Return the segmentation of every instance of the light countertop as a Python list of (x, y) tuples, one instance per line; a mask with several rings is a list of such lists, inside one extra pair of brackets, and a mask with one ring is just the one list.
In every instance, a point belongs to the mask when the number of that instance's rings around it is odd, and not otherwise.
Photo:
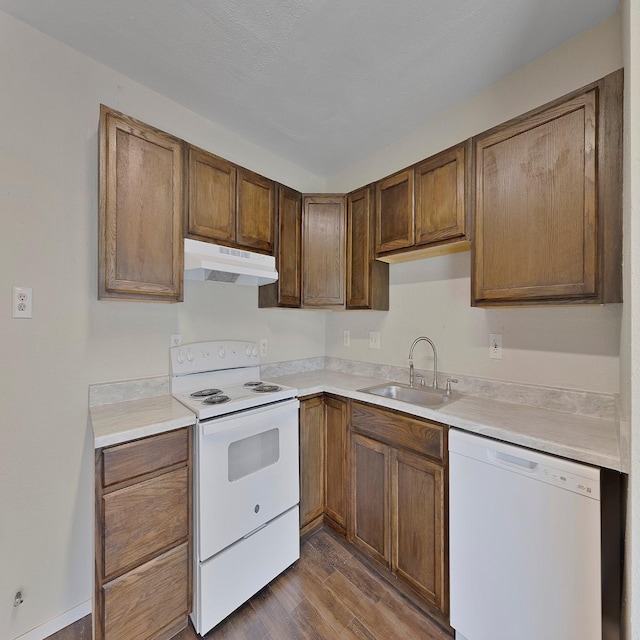
[(622, 471), (617, 425), (613, 419), (596, 418), (538, 408), (476, 396), (463, 395), (439, 408), (432, 409), (377, 396), (358, 391), (360, 389), (382, 384), (384, 380), (325, 370), (317, 370), (269, 378), (273, 382), (297, 388), (299, 397), (316, 393), (325, 392), (405, 412), (510, 443), (597, 466)]
[(94, 435), (94, 445), (96, 449), (117, 444), (195, 424), (195, 415), (181, 404), (168, 395), (162, 395), (90, 407), (90, 418), (92, 423)]

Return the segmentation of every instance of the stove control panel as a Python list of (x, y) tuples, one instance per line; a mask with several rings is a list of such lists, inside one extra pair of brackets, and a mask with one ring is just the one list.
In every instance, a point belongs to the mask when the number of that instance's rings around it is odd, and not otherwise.
[(185, 344), (170, 349), (171, 374), (175, 376), (260, 365), (260, 360), (256, 342), (230, 341), (214, 341)]

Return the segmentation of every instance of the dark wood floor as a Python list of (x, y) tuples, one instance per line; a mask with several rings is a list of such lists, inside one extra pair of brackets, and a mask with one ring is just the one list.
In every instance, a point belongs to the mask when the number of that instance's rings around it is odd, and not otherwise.
[[(300, 560), (205, 636), (205, 640), (424, 640), (451, 640), (452, 636), (443, 630), (381, 578), (366, 567), (342, 540), (327, 528), (321, 528), (302, 542)], [(91, 616), (88, 616), (52, 636), (47, 640), (91, 640)], [(188, 627), (172, 640), (200, 640), (190, 623)]]
[[(300, 560), (204, 637), (208, 640), (295, 640), (301, 639), (330, 640), (358, 639), (363, 640), (451, 640), (452, 636), (444, 631), (382, 579), (374, 574), (328, 529), (322, 528), (302, 542)], [(197, 640), (198, 636), (190, 625), (173, 640)]]

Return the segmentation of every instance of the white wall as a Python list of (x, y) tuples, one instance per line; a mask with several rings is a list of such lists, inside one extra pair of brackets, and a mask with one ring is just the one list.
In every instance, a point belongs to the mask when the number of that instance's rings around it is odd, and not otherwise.
[[(463, 253), (390, 266), (390, 308), (389, 312), (334, 314), (327, 319), (327, 355), (406, 366), (410, 343), (419, 335), (428, 335), (438, 347), (439, 368), (445, 372), (616, 394), (619, 389), (619, 343), (622, 305), (487, 310), (470, 307), (470, 254)], [(617, 15), (491, 86), (467, 102), (429, 122), (412, 134), (329, 180), (328, 190), (347, 191), (382, 177), (599, 78), (621, 67), (620, 19)], [(503, 360), (489, 360), (489, 333), (501, 333), (503, 337)], [(371, 350), (367, 347), (368, 330), (381, 330), (381, 351)], [(416, 352), (416, 367), (424, 368), (432, 366), (427, 350)], [(351, 331), (351, 348), (342, 347), (343, 328)]]
[[(169, 333), (181, 332), (185, 341), (222, 338), (269, 339), (269, 362), (324, 355), (325, 313), (257, 309), (257, 289), (217, 283), (187, 283), (184, 303), (174, 305), (97, 301), (97, 130), (100, 102), (106, 104), (302, 191), (322, 191), (325, 181), (307, 173), (56, 42), (0, 12), (0, 76), (2, 80), (0, 104), (0, 361), (0, 638), (10, 640), (88, 600), (92, 593), (92, 436), (87, 425), (89, 384), (102, 381), (168, 374)], [(11, 319), (11, 286), (32, 286), (34, 295), (33, 320)], [(26, 602), (13, 609), (13, 595), (21, 587)]]

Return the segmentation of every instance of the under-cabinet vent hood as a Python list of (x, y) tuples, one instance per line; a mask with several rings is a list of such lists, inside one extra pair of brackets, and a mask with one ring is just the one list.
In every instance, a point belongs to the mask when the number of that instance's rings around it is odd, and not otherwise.
[(278, 274), (275, 268), (275, 257), (190, 239), (184, 239), (184, 254), (185, 279), (204, 281), (205, 280), (255, 286), (273, 283), (278, 280)]

